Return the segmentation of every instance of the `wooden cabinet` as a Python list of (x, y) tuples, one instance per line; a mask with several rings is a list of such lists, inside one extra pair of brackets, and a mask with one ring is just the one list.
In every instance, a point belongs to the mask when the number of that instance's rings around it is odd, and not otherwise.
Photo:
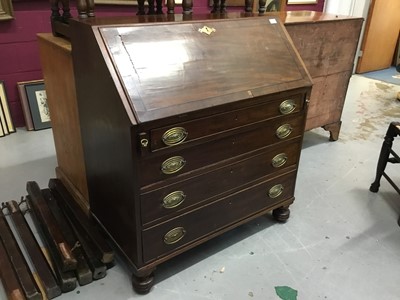
[(330, 140), (337, 140), (339, 136), (341, 123), (341, 117), (343, 109), (349, 81), (353, 71), (355, 56), (363, 20), (362, 18), (349, 17), (333, 15), (310, 11), (283, 12), (280, 15), (291, 38), (313, 80), (313, 90), (310, 99), (310, 103), (306, 125), (306, 130), (321, 127), (330, 132)]
[(133, 285), (138, 292), (147, 292), (152, 284), (153, 272), (157, 265), (193, 247), (272, 210), (276, 220), (285, 221), (289, 216), (289, 206), (294, 200), (294, 192), (307, 106), (312, 84), (310, 78), (278, 17), (272, 16), (264, 18), (253, 17), (245, 18), (192, 20), (188, 22), (147, 22), (148, 18), (130, 18), (129, 22), (115, 21), (108, 25), (101, 19), (71, 20), (71, 40), (78, 109), (91, 213), (112, 238), (126, 258), (133, 270)]

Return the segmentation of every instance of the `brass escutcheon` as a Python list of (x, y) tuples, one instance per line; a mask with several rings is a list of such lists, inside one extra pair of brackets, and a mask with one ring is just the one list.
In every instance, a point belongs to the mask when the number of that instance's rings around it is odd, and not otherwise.
[(169, 158), (162, 163), (161, 167), (161, 171), (165, 174), (173, 174), (179, 171), (185, 166), (186, 162), (184, 158), (180, 156), (176, 156)]
[(212, 27), (204, 26), (203, 27), (198, 29), (199, 32), (202, 33), (209, 35), (210, 35), (215, 32), (216, 32), (216, 29)]
[(272, 166), (276, 168), (282, 167), (286, 163), (288, 158), (286, 154), (285, 153), (281, 153), (272, 158)]
[(179, 144), (183, 142), (187, 138), (188, 134), (188, 133), (185, 128), (181, 127), (175, 127), (168, 130), (163, 134), (162, 139), (165, 145), (170, 146)]
[(276, 131), (276, 135), (279, 139), (283, 139), (287, 137), (291, 134), (292, 130), (292, 128), (290, 124), (284, 124), (279, 127), (278, 127)]
[(280, 112), (285, 115), (288, 114), (292, 113), (295, 110), (296, 106), (296, 105), (294, 101), (295, 100), (289, 99), (282, 102), (279, 107)]
[(183, 203), (186, 197), (186, 196), (183, 191), (174, 191), (163, 198), (163, 202), (162, 204), (164, 208), (169, 209), (177, 207)]
[(281, 184), (277, 184), (270, 188), (269, 193), (268, 191), (268, 196), (271, 198), (276, 198), (281, 195), (284, 189), (283, 185)]
[(176, 227), (165, 234), (164, 239), (164, 243), (170, 245), (168, 244), (172, 244), (176, 243), (181, 240), (184, 236), (186, 232), (184, 228), (182, 227)]

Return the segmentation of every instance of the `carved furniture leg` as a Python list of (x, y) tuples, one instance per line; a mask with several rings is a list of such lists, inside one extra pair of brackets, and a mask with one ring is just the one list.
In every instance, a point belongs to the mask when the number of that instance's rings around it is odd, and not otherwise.
[(245, 12), (252, 12), (252, 8), (253, 2), (255, 0), (245, 0)]
[(133, 274), (132, 277), (132, 285), (134, 290), (139, 294), (147, 294), (150, 290), (154, 283), (154, 272), (155, 268), (151, 270), (145, 274), (141, 275), (137, 275)]
[(70, 12), (70, 5), (69, 0), (60, 0), (62, 1), (63, 13), (62, 17), (64, 22), (65, 22), (70, 18), (72, 18), (72, 16)]
[(155, 11), (154, 0), (148, 0), (148, 13), (146, 14), (150, 15), (154, 15), (155, 13)]
[(52, 20), (56, 20), (60, 19), (61, 16), (59, 12), (58, 0), (52, 0), (50, 1), (51, 5), (51, 12), (52, 10), (51, 18)]
[(266, 10), (266, 0), (259, 0), (259, 10), (258, 8), (259, 14), (264, 14)]
[(273, 210), (273, 217), (274, 217), (276, 221), (284, 223), (285, 222), (289, 219), (290, 213), (289, 206), (283, 206)]
[(87, 4), (87, 15), (90, 17), (95, 17), (95, 11), (94, 13), (95, 7), (94, 0), (86, 0)]
[(378, 161), (377, 166), (375, 181), (371, 184), (370, 189), (371, 192), (378, 192), (380, 185), (380, 180), (382, 176), (385, 176), (391, 184), (391, 179), (386, 177), (384, 172), (390, 155), (394, 137), (398, 136), (400, 129), (396, 126), (400, 126), (400, 123), (392, 122), (389, 126), (384, 139), (380, 153)]
[(144, 2), (146, 1), (142, 0), (138, 0), (138, 8), (137, 15), (145, 15), (145, 11)]
[(332, 141), (337, 141), (339, 136), (341, 125), (342, 122), (341, 121), (337, 121), (339, 122), (329, 124), (322, 126), (323, 129), (330, 132), (330, 136), (329, 140)]
[(220, 7), (219, 0), (213, 0), (213, 7), (211, 11), (211, 13), (218, 13), (220, 9)]
[(163, 14), (162, 7), (163, 7), (162, 2), (162, 0), (156, 0), (156, 14), (161, 15), (159, 14)]
[(225, 0), (221, 0), (220, 11), (220, 13), (224, 13), (228, 12), (226, 10), (226, 2)]
[(167, 0), (167, 14), (174, 14), (175, 1), (173, 0)]
[(79, 18), (86, 18), (88, 17), (87, 10), (87, 1), (85, 0), (77, 0), (76, 2), (78, 14)]
[(182, 5), (183, 10), (183, 14), (190, 14), (192, 13), (193, 1), (191, 0), (183, 0)]

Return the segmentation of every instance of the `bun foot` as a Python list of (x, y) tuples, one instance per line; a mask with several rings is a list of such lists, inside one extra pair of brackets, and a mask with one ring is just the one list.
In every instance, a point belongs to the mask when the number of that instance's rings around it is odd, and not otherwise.
[(140, 277), (133, 274), (132, 277), (132, 285), (134, 290), (139, 294), (145, 294), (149, 293), (150, 290), (154, 283), (154, 274), (153, 272), (146, 276)]
[(281, 207), (274, 210), (273, 211), (273, 217), (274, 217), (276, 221), (284, 223), (285, 222), (289, 219), (290, 213), (290, 212), (289, 208), (285, 207)]

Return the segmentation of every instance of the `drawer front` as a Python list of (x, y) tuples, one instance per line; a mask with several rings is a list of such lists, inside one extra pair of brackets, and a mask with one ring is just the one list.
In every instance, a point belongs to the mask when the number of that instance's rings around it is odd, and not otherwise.
[(180, 123), (175, 125), (151, 130), (150, 136), (151, 144), (151, 152), (168, 147), (190, 142), (236, 128), (255, 123), (275, 117), (296, 113), (303, 109), (304, 98), (304, 94), (296, 94), (296, 95), (273, 101), (269, 101), (263, 104), (208, 117)]
[(142, 231), (143, 247), (143, 258), (145, 263), (174, 251), (176, 249), (189, 244), (194, 241), (240, 221), (253, 215), (260, 211), (265, 210), (293, 197), (296, 172), (295, 171), (266, 182), (261, 183), (221, 199), (216, 202), (207, 205), (164, 223)]
[(194, 205), (198, 205), (206, 200), (221, 194), (226, 193), (232, 190), (239, 190), (241, 186), (248, 185), (252, 182), (268, 175), (274, 172), (297, 164), (298, 157), (301, 145), (301, 141), (299, 137), (296, 141), (289, 141), (271, 148), (267, 151), (244, 160), (225, 166), (213, 171), (204, 173), (200, 175), (154, 190), (147, 192), (141, 193), (141, 210), (142, 222), (144, 225), (180, 211)]
[(227, 160), (254, 150), (272, 145), (276, 143), (301, 136), (303, 133), (303, 124), (304, 114), (297, 114), (265, 122), (259, 127), (254, 127), (250, 130), (192, 147), (187, 148), (181, 151), (176, 151), (165, 154), (140, 159), (139, 163), (141, 172), (140, 175), (140, 183), (141, 187), (179, 175), (179, 176), (188, 172)]

